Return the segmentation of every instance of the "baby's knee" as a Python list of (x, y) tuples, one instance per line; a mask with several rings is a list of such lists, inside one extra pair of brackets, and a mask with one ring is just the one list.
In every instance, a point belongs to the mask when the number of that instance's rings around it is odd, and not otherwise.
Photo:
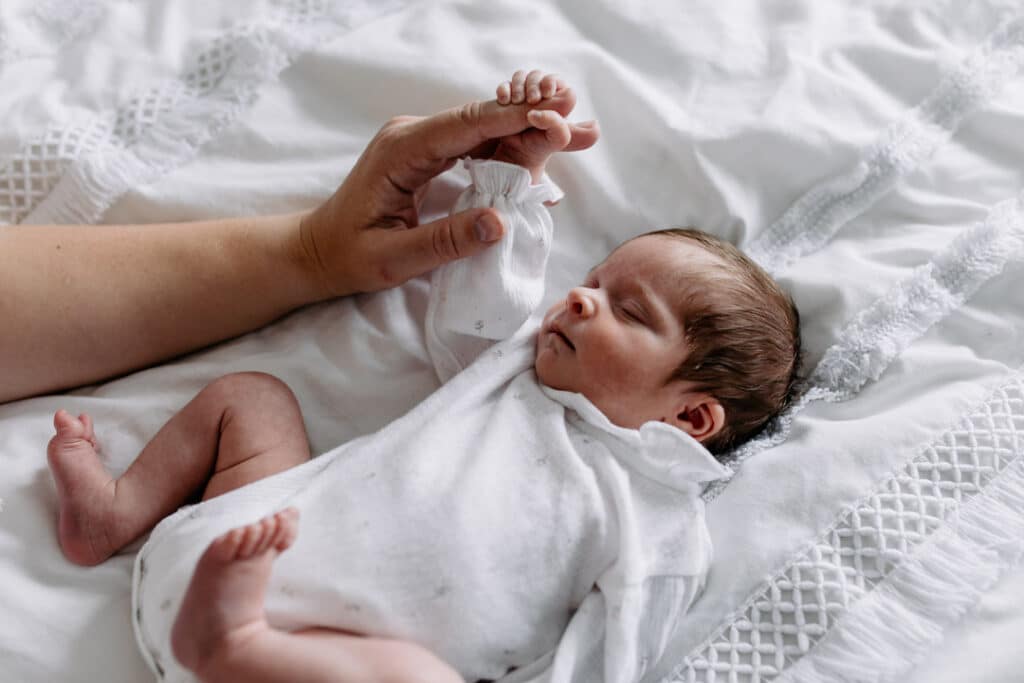
[(221, 406), (253, 405), (278, 410), (298, 410), (298, 404), (294, 394), (285, 382), (274, 376), (267, 373), (254, 371), (244, 371), (225, 375), (211, 382), (202, 392), (204, 398)]

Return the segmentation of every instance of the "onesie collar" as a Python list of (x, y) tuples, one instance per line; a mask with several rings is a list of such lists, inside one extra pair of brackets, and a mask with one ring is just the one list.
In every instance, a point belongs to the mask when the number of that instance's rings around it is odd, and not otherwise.
[(691, 488), (693, 484), (717, 480), (728, 476), (731, 472), (694, 438), (681, 430), (661, 422), (649, 421), (636, 430), (615, 425), (588, 399), (580, 393), (553, 389), (542, 384), (541, 389), (550, 398), (577, 413), (585, 422), (615, 438), (609, 444), (619, 459), (646, 477), (675, 489), (683, 490)]

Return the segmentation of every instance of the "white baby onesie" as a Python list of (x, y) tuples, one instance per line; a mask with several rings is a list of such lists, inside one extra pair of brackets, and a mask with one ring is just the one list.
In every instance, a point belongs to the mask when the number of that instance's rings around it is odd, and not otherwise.
[(528, 171), (501, 162), (468, 162), (473, 184), (454, 207), (496, 206), (510, 229), (502, 242), (478, 256), (443, 267), (434, 274), (426, 323), (428, 347), (440, 377), (448, 382), (409, 413), (374, 434), (346, 443), (300, 466), (180, 511), (160, 522), (138, 554), (133, 577), (133, 621), (141, 651), (154, 672), (167, 681), (194, 681), (171, 657), (169, 632), (198, 557), (216, 535), (292, 504), (301, 512), (296, 544), (277, 559), (267, 594), (267, 620), (283, 630), (319, 626), (411, 640), (426, 646), (470, 680), (634, 683), (661, 655), (671, 632), (702, 586), (712, 553), (699, 494), (704, 483), (727, 473), (705, 448), (681, 431), (654, 421), (635, 431), (614, 426), (584, 396), (540, 386), (532, 367), (538, 316), (527, 319), (542, 297), (543, 271), (551, 241), (551, 220), (542, 202), (559, 196), (550, 186), (531, 186)]

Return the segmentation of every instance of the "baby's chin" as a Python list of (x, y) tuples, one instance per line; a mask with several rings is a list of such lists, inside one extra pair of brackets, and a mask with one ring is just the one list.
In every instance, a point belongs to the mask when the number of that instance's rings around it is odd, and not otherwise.
[(574, 391), (575, 390), (571, 383), (556, 370), (550, 350), (545, 350), (539, 344), (535, 347), (534, 364), (534, 370), (539, 382), (543, 385), (556, 390)]

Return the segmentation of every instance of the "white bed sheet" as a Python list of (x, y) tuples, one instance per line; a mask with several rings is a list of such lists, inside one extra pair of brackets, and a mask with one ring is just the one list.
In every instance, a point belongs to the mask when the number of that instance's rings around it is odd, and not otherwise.
[[(617, 243), (649, 228), (694, 224), (743, 245), (768, 228), (804, 191), (851, 168), (886, 127), (916, 105), (1013, 10), (1013, 3), (785, 2), (598, 3), (584, 2), (409, 2), (385, 14), (369, 6), (333, 25), (319, 16), (322, 3), (81, 2), (5, 3), (0, 11), (0, 186), (0, 207), (11, 221), (61, 218), (59, 178), (136, 143), (130, 135), (79, 156), (43, 148), (62, 131), (85, 129), (97, 114), (132, 111), (131, 96), (179, 78), (202, 46), (219, 37), (230, 44), (233, 27), (305, 14), (311, 21), (286, 24), (281, 73), (257, 71), (224, 125), (211, 126), (163, 166), (151, 164), (96, 206), (101, 223), (144, 222), (294, 210), (313, 205), (332, 191), (380, 124), (396, 113), (424, 114), (486, 96), (517, 68), (541, 68), (561, 73), (579, 92), (578, 119), (599, 118), (604, 136), (595, 150), (555, 159), (548, 170), (568, 196), (554, 211), (556, 239), (550, 267), (548, 298), (553, 300)], [(53, 412), (59, 407), (92, 413), (111, 470), (121, 471), (168, 417), (214, 377), (236, 370), (264, 370), (284, 378), (298, 395), (315, 452), (376, 429), (418, 402), (436, 387), (417, 325), (397, 322), (396, 308), (422, 318), (426, 284), (417, 280), (398, 290), (315, 306), (238, 340), (106, 384), (0, 406), (0, 453), (6, 474), (0, 482), (0, 679), (15, 681), (141, 681), (150, 676), (136, 651), (129, 618), (131, 551), (88, 571), (65, 563), (55, 542), (55, 492), (44, 461)], [(657, 672), (666, 675), (723, 623), (771, 573), (831, 523), (841, 508), (863, 496), (1024, 362), (1024, 267), (1013, 261), (963, 305), (913, 343), (883, 375), (846, 403), (813, 404), (797, 418), (788, 441), (751, 459), (708, 511), (717, 558), (706, 589)], [(959, 233), (1024, 187), (1024, 79), (1016, 78), (966, 118), (952, 137), (821, 249), (784, 271), (781, 278), (802, 311), (809, 368), (838, 340), (845, 322)], [(1002, 581), (930, 657), (916, 680), (962, 680), (952, 672), (971, 671), (973, 681), (1006, 681), (1024, 662), (1007, 644), (1006, 622), (1021, 619), (1020, 607), (1005, 604), (1020, 583), (1019, 570)], [(19, 161), (48, 179), (18, 186)]]

